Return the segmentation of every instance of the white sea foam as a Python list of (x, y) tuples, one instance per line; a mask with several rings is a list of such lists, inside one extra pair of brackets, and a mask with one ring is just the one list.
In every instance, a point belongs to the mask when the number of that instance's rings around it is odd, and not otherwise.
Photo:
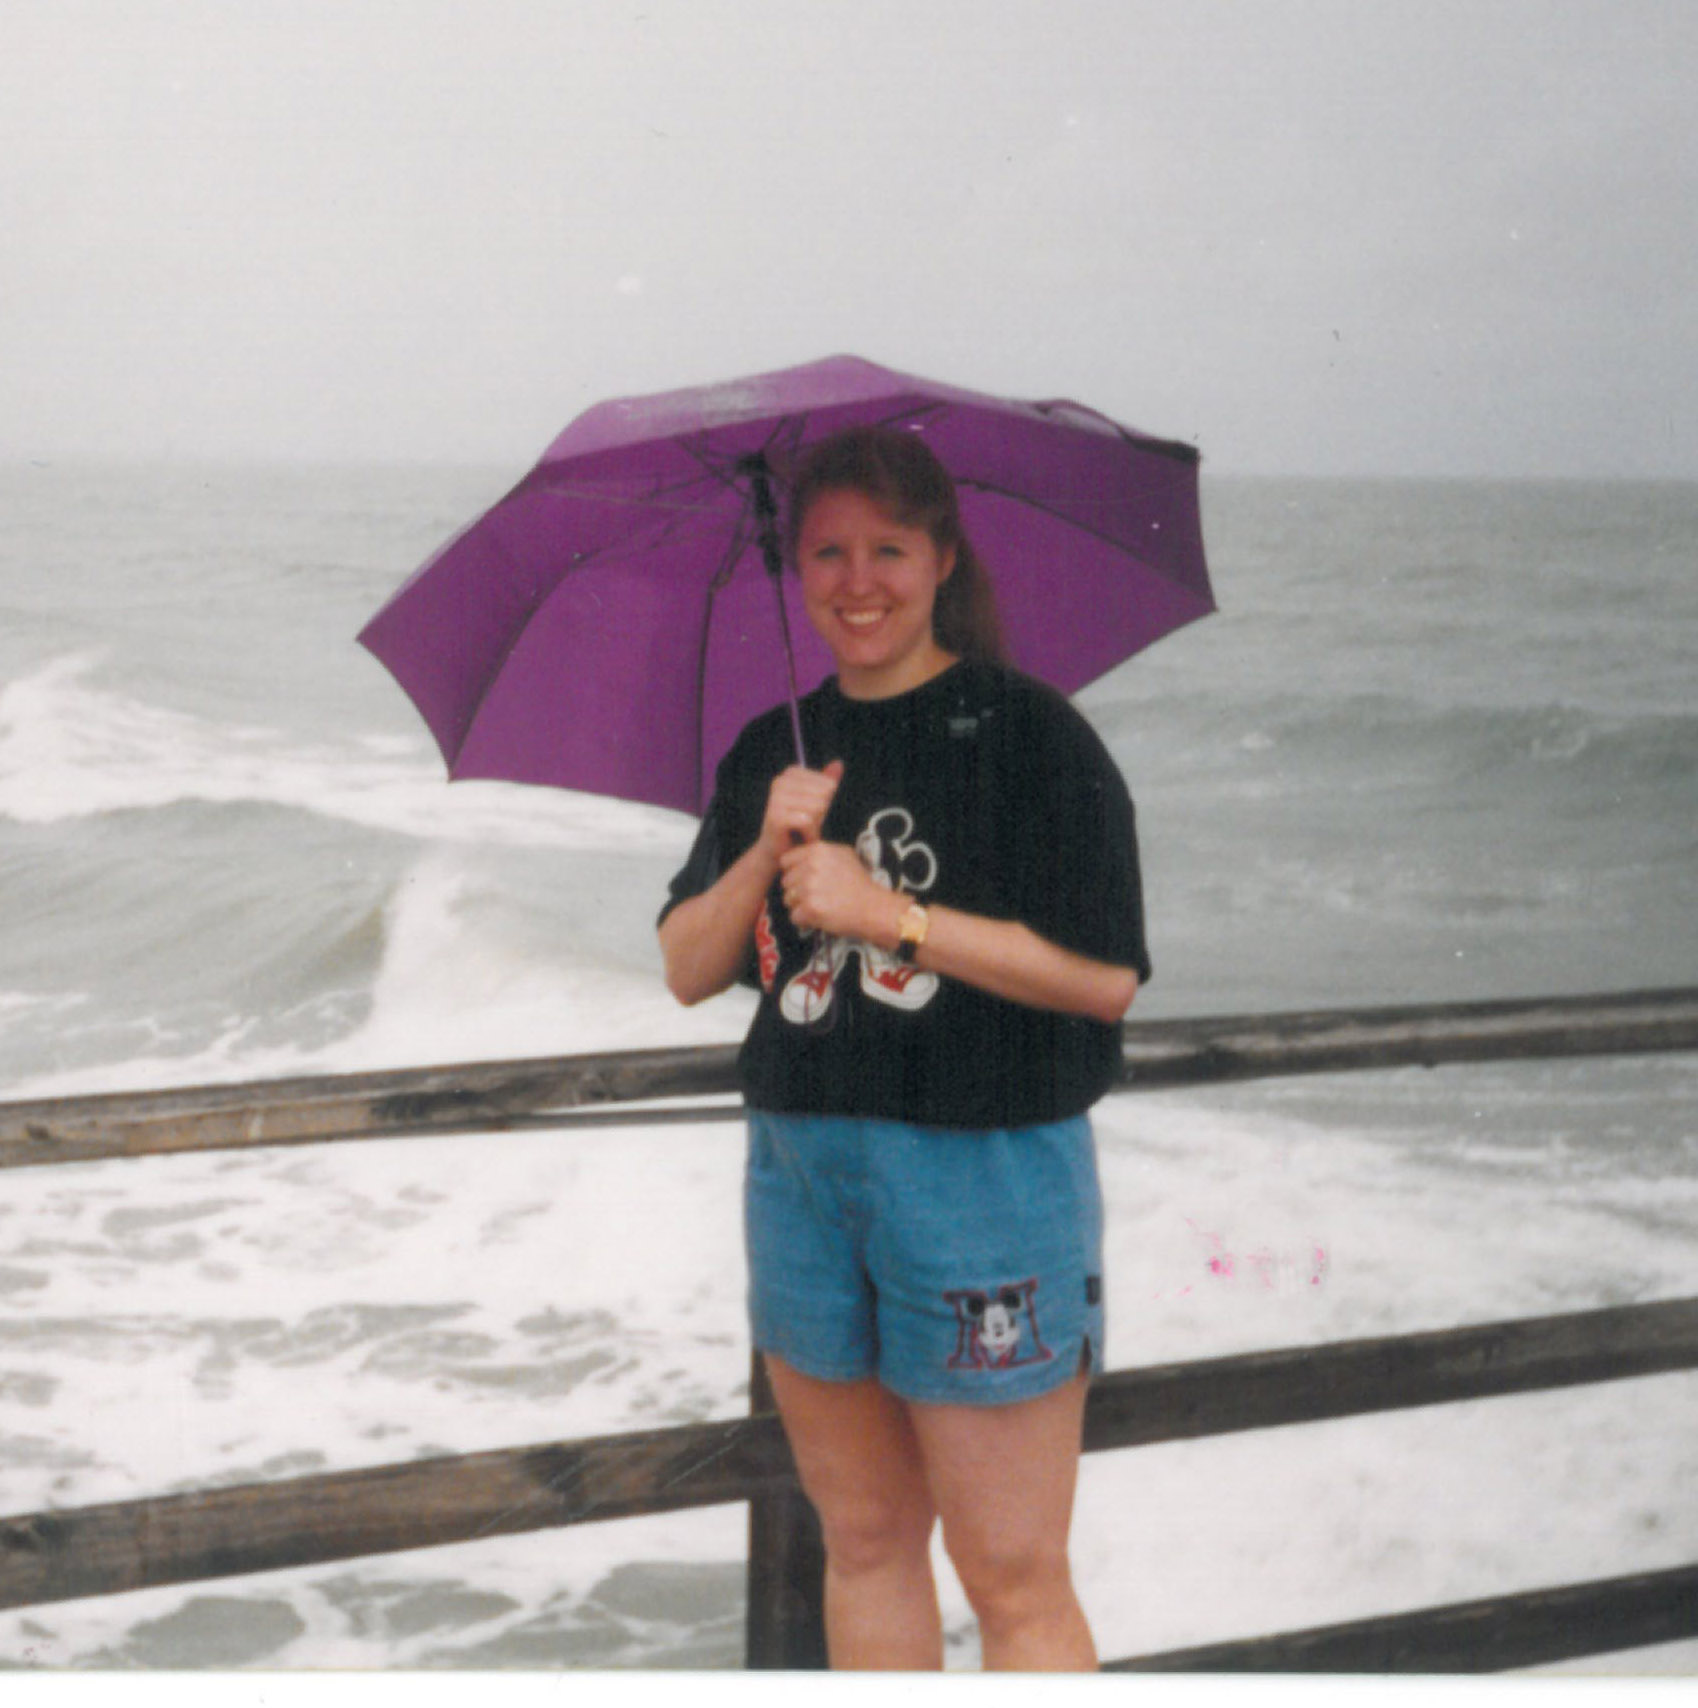
[(644, 969), (616, 967), (557, 943), (538, 955), (532, 915), (473, 883), (453, 850), (437, 850), (420, 857), (398, 887), (387, 911), (384, 957), (374, 987), (371, 1019), (355, 1033), (326, 1052), (325, 1062), (344, 1072), (368, 1066), (602, 1051), (651, 1045), (723, 1042), (742, 1036), (752, 1010), (752, 995), (736, 991), (715, 1004), (685, 1011), (670, 999), (660, 981), (658, 961)]
[(0, 689), (0, 815), (25, 824), (51, 824), (127, 810), (164, 808), (187, 802), (249, 802), (285, 806), (425, 840), (567, 849), (684, 849), (690, 823), (678, 814), (593, 796), (490, 782), (466, 782), (445, 789), (442, 765), (427, 741), (358, 734), (336, 744), (311, 744), (277, 728), (205, 719), (147, 702), (98, 682), (102, 654), (83, 652), (59, 657)]
[[(737, 1041), (745, 1032), (753, 1009), (753, 994), (734, 990), (712, 1004), (683, 1009), (664, 990), (656, 950), (649, 965), (619, 965), (574, 946), (569, 928), (540, 943), (538, 914), (497, 888), (462, 842), (428, 846), (404, 869), (383, 910), (381, 954), (363, 1020), (329, 1044), (255, 1043), (251, 1017), (235, 1015), (205, 1043), (193, 1050), (135, 1048), (122, 1060), (17, 1076), (7, 1095), (29, 1099), (442, 1064)], [(69, 1016), (90, 1006), (87, 997), (49, 998), (0, 993), (0, 1026), (11, 1017)]]

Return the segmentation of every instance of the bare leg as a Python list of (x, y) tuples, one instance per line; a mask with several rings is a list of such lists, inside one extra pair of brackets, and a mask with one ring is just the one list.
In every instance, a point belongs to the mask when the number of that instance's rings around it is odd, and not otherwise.
[(1035, 1399), (996, 1407), (913, 1405), (909, 1410), (944, 1531), (944, 1542), (980, 1623), (985, 1667), (1000, 1670), (1096, 1670), (1098, 1663), (1093, 1640), (1073, 1587), (1066, 1553), (1080, 1454), (1086, 1378)]
[(819, 1513), (826, 1551), (825, 1613), (829, 1656), (833, 1669), (936, 1670), (943, 1664), (941, 1619), (930, 1561), (930, 1536), (936, 1517), (906, 1406), (876, 1381), (829, 1382), (806, 1376), (774, 1357), (763, 1355), (777, 1405), (808, 1497)]

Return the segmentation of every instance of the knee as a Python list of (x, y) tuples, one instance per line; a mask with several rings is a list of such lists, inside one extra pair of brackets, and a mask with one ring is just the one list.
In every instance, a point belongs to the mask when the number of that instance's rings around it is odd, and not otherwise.
[(827, 1559), (833, 1569), (848, 1576), (877, 1571), (898, 1560), (928, 1552), (935, 1517), (928, 1501), (869, 1492), (816, 1502)]
[(1065, 1548), (1000, 1536), (951, 1537), (946, 1528), (944, 1545), (977, 1618), (985, 1626), (1008, 1627), (1043, 1618), (1072, 1599), (1071, 1573)]

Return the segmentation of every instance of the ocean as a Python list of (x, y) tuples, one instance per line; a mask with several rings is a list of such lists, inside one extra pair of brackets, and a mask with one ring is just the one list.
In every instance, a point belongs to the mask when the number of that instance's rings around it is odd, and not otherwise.
[[(741, 993), (686, 1012), (663, 992), (651, 922), (693, 827), (679, 814), (489, 782), (451, 786), (409, 703), (352, 636), (410, 570), (515, 477), (493, 469), (9, 465), (0, 482), (0, 1098), (21, 1098), (737, 1038), (749, 1015)], [(1204, 467), (1205, 527), (1220, 609), (1082, 694), (1136, 795), (1155, 972), (1136, 1019), (1595, 992), (1698, 983), (1698, 486), (1216, 479)], [(12, 1514), (737, 1414), (747, 1406), (735, 1125), (390, 1141), (10, 1170), (0, 1191), (0, 1512)], [(1105, 1100), (1097, 1113), (1109, 1217), (1109, 1362), (1113, 1368), (1691, 1295), (1698, 1279), (1698, 1059), (1673, 1055), (1320, 1077)], [(1698, 1561), (1698, 1375), (1679, 1375), (1104, 1455), (1086, 1461), (1074, 1547), (1082, 1593), (1105, 1656), (1126, 1655)], [(115, 1670), (733, 1668), (740, 1657), (742, 1509), (724, 1508), (0, 1613), (0, 1667)], [(1565, 1669), (1698, 1672), (1698, 1643)], [(951, 1666), (977, 1661), (965, 1600), (945, 1574)]]

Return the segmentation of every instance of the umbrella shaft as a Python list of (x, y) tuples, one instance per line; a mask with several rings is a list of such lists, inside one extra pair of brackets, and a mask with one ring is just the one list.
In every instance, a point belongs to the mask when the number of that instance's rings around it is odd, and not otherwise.
[(806, 768), (807, 760), (801, 726), (794, 652), (783, 588), (783, 562), (777, 527), (777, 509), (771, 486), (769, 466), (763, 453), (757, 453), (745, 461), (744, 468), (750, 477), (757, 538), (776, 601), (787, 674), (788, 707), (797, 762)]
[(785, 654), (788, 688), (788, 708), (795, 750), (798, 764), (806, 767), (807, 762), (799, 712), (799, 699), (793, 650), (789, 628), (787, 609), (784, 601), (781, 581), (775, 576), (772, 583), (778, 607), (780, 626)]

